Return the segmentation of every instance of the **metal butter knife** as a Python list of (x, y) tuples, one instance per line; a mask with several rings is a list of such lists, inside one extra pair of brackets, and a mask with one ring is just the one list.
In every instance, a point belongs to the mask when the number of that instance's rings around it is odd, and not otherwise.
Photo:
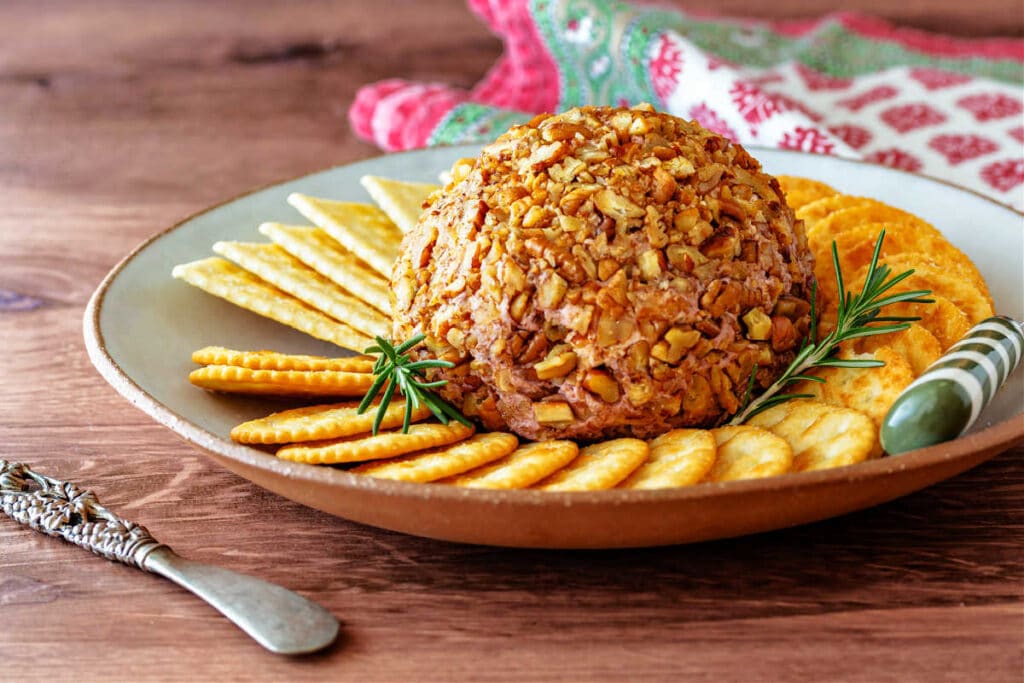
[(45, 534), (58, 537), (102, 556), (167, 578), (203, 599), (270, 651), (281, 654), (298, 654), (314, 652), (331, 644), (338, 634), (339, 624), (334, 616), (318, 605), (282, 587), (245, 575), (183, 558), (152, 537), (144, 527), (118, 517), (100, 505), (94, 494), (71, 483), (57, 480), (32, 471), (27, 465), (0, 460), (0, 505), (5, 513), (17, 521)]

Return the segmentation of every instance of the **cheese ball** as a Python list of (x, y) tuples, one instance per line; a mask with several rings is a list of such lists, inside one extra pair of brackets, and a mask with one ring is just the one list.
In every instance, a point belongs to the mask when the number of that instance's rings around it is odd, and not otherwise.
[(754, 392), (769, 385), (789, 363), (808, 329), (813, 266), (802, 226), (784, 200), (779, 186), (741, 146), (691, 123), (641, 105), (635, 108), (583, 107), (514, 127), (482, 150), (478, 158), (456, 164), (450, 184), (438, 195), (403, 242), (392, 276), (394, 335), (400, 341), (422, 331), (427, 339), (412, 355), (450, 360), (456, 367), (431, 372), (430, 379), (447, 379), (439, 395), (489, 430), (510, 430), (527, 439), (568, 438), (587, 441), (621, 436), (650, 437), (676, 427), (717, 425), (740, 408), (752, 375)]

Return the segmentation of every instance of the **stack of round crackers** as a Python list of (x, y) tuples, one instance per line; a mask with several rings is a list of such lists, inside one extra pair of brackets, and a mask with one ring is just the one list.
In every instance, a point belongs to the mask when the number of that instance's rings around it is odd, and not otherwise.
[(825, 335), (835, 323), (838, 297), (833, 261), (833, 241), (847, 290), (861, 291), (879, 234), (886, 231), (878, 262), (889, 266), (895, 274), (913, 269), (914, 273), (891, 291), (930, 290), (933, 303), (902, 303), (886, 307), (882, 315), (920, 317), (903, 332), (867, 337), (842, 345), (840, 357), (882, 360), (886, 365), (876, 368), (831, 368), (815, 372), (827, 382), (804, 382), (794, 388), (796, 393), (809, 393), (827, 403), (849, 407), (869, 415), (877, 427), (899, 394), (976, 323), (995, 314), (986, 282), (969, 258), (945, 239), (937, 229), (918, 217), (870, 198), (842, 194), (820, 182), (783, 175), (778, 179), (798, 218), (804, 221), (808, 243), (815, 256), (821, 315), (820, 333)]

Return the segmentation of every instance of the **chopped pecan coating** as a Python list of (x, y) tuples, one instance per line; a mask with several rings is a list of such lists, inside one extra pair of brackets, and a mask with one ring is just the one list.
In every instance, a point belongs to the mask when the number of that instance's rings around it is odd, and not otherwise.
[(489, 429), (509, 429), (529, 439), (556, 438), (598, 439), (629, 435), (648, 437), (678, 426), (713, 426), (737, 409), (751, 372), (757, 367), (756, 385), (767, 386), (790, 361), (800, 337), (807, 329), (813, 267), (802, 226), (786, 205), (778, 185), (742, 147), (690, 123), (642, 105), (633, 109), (582, 107), (554, 116), (542, 115), (505, 133), (473, 160), (460, 160), (448, 185), (404, 240), (392, 277), (396, 337), (405, 338), (417, 329), (427, 334), (427, 348), (413, 352), (453, 360), (457, 367), (430, 373), (449, 380), (439, 393)]

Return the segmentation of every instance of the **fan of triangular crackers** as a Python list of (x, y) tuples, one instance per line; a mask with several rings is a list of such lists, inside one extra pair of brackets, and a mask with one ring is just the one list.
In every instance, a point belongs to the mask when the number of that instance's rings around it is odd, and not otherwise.
[[(373, 359), (365, 356), (330, 358), (208, 347), (194, 352), (192, 360), (201, 366), (188, 377), (197, 387), (217, 391), (335, 401), (281, 411), (237, 425), (230, 434), (238, 442), (274, 449), (279, 458), (313, 464), (338, 465), (363, 476), (473, 488), (530, 488), (550, 491), (669, 488), (847, 466), (881, 455), (877, 427), (897, 395), (977, 322), (992, 314), (992, 300), (980, 271), (934, 227), (913, 215), (869, 198), (845, 195), (817, 180), (779, 175), (785, 197), (804, 224), (817, 265), (821, 334), (834, 325), (837, 296), (833, 272), (832, 243), (849, 289), (861, 288), (880, 231), (887, 231), (880, 258), (895, 271), (915, 270), (900, 288), (932, 290), (934, 304), (906, 303), (886, 308), (888, 314), (920, 317), (904, 332), (860, 339), (842, 346), (840, 357), (881, 360), (885, 365), (875, 368), (829, 368), (816, 371), (826, 382), (804, 381), (793, 390), (816, 397), (782, 403), (735, 427), (672, 430), (647, 442), (627, 437), (586, 445), (566, 440), (524, 443), (507, 433), (480, 433), (456, 423), (438, 424), (423, 406), (412, 411), (410, 433), (401, 433), (405, 404), (399, 397), (384, 412), (377, 435), (372, 434), (375, 409), (359, 415), (356, 401), (372, 383)], [(217, 242), (211, 249), (219, 255), (175, 267), (174, 276), (247, 309), (349, 350), (362, 351), (375, 335), (387, 336), (390, 330), (389, 275), (401, 241), (440, 187), (367, 175), (361, 182), (376, 205), (292, 194), (287, 201), (313, 225), (261, 224), (258, 229), (270, 242)], [(443, 181), (458, 181), (473, 163), (461, 159)]]
[(391, 266), (397, 255), (403, 232), (409, 230), (436, 186), (367, 176), (363, 181), (379, 205), (312, 197), (294, 192), (287, 201), (314, 226), (263, 223), (257, 230), (272, 241), (266, 242), (221, 241), (211, 246), (214, 252), (225, 258), (209, 258), (177, 266), (172, 275), (242, 307), (349, 350), (360, 351), (370, 345), (374, 336), (390, 334), (389, 279)]

